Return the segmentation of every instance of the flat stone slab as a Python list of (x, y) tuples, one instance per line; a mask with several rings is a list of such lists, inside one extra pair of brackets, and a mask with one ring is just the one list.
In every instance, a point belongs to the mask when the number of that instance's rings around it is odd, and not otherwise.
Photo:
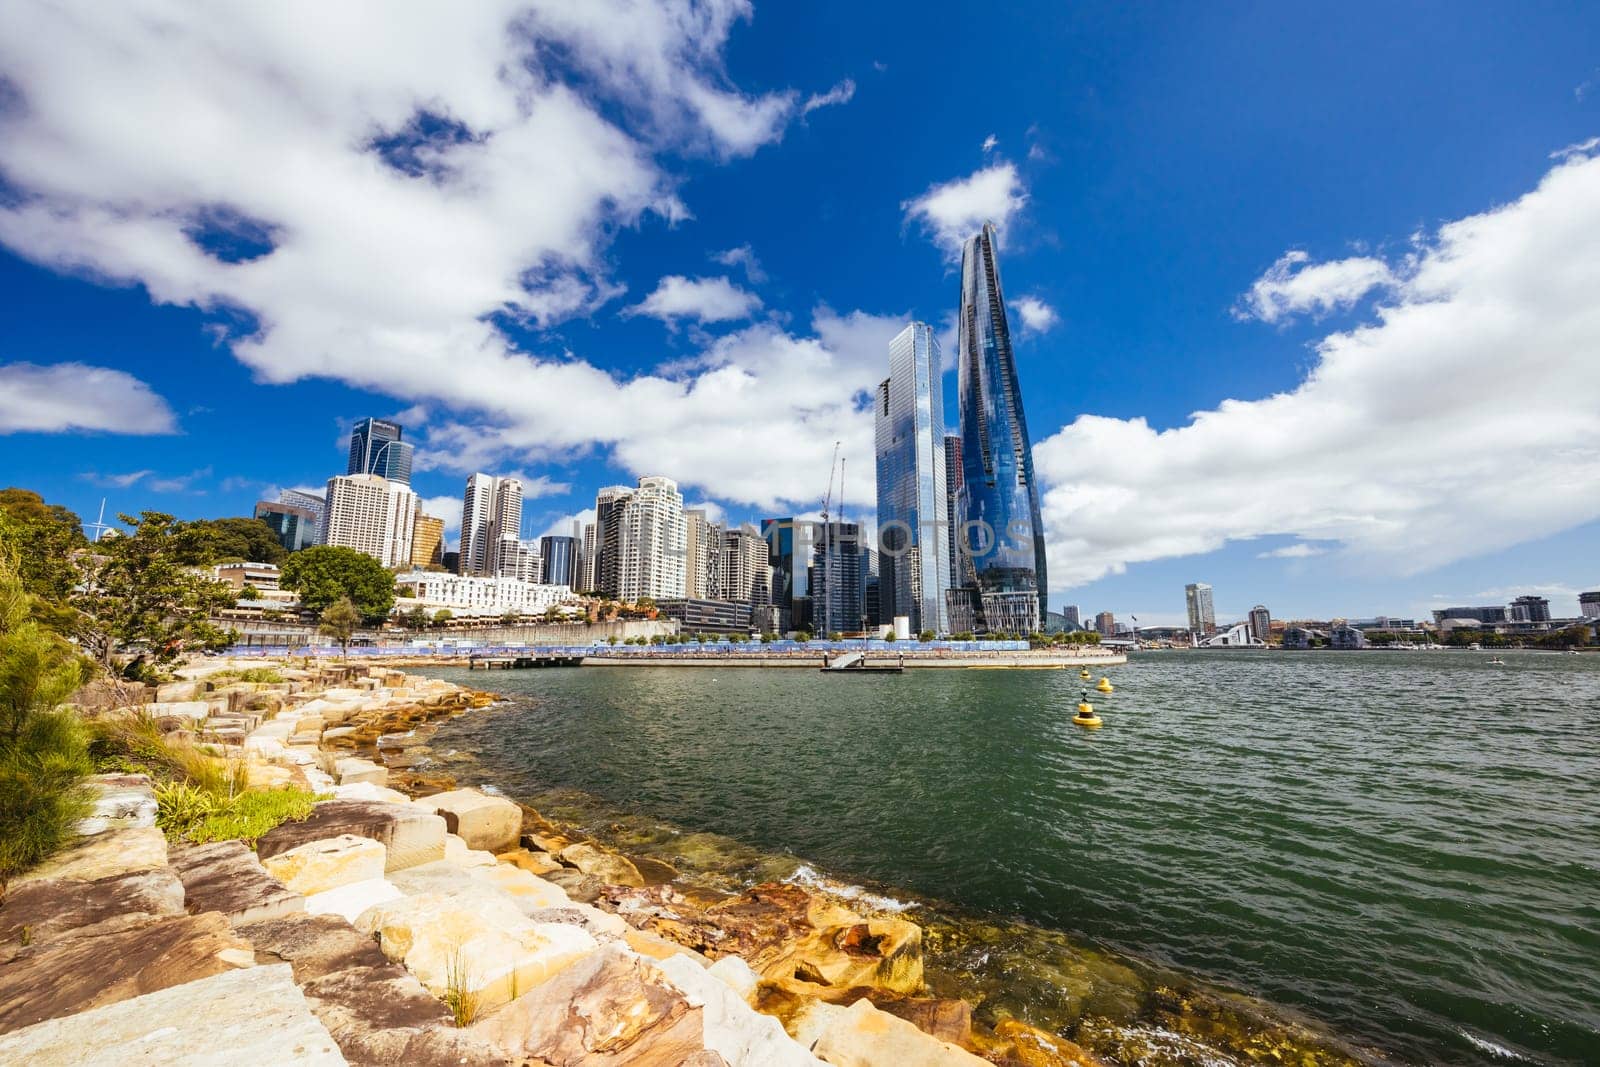
[(445, 819), (448, 831), (461, 837), (469, 847), (494, 853), (517, 847), (523, 816), (522, 809), (509, 800), (470, 789), (458, 789), (421, 798), (416, 803), (438, 812)]
[[(332, 800), (318, 803), (307, 820), (280, 824), (257, 842), (257, 854), (265, 859), (307, 843), (346, 834), (371, 838), (386, 846), (386, 871), (392, 872), (445, 858), (445, 820), (415, 805), (353, 800)], [(308, 768), (307, 779), (314, 777)]]
[(187, 908), (191, 913), (220, 912), (237, 924), (279, 917), (304, 910), (304, 898), (283, 885), (266, 871), (255, 853), (238, 840), (174, 848), (170, 866), (185, 887)]
[(93, 810), (89, 817), (79, 822), (75, 828), (80, 835), (100, 834), (109, 830), (154, 827), (158, 808), (149, 776), (141, 774), (106, 774), (91, 777), (85, 782), (95, 795)]
[(128, 874), (86, 883), (60, 880), (35, 880), (11, 888), (0, 905), (0, 963), (8, 962), (27, 946), (44, 946), (73, 936), (92, 936), (155, 918), (185, 915), (183, 885), (169, 869), (161, 869)]
[[(214, 913), (165, 917), (91, 937), (79, 937), (24, 949), (0, 970), (0, 1034), (48, 1020), (68, 1016), (232, 970), (254, 967), (254, 949), (234, 933), (223, 914)], [(0, 1056), (0, 1063), (22, 1062)], [(74, 1062), (102, 1062), (91, 1059)]]
[(266, 1064), (306, 1067), (337, 1067), (348, 1062), (293, 983), (288, 965), (279, 965), (223, 973), (0, 1036), (0, 1063), (27, 1064), (31, 1067), (77, 1067), (84, 1064), (145, 1065), (182, 1064), (188, 1067), (259, 1067)]
[(35, 868), (12, 879), (12, 887), (36, 880), (58, 880), (86, 882), (165, 867), (168, 859), (166, 837), (154, 826), (109, 831), (82, 838)]
[(294, 892), (306, 895), (322, 893), (358, 882), (382, 878), (385, 870), (386, 850), (382, 844), (368, 837), (344, 834), (336, 837), (310, 842), (266, 858), (260, 862), (267, 873)]

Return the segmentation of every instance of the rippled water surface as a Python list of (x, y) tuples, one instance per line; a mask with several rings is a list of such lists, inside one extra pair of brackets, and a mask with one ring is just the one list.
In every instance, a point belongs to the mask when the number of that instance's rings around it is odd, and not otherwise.
[(1301, 1009), (1357, 1040), (1414, 1061), (1600, 1063), (1600, 657), (1506, 653), (1504, 668), (1470, 652), (1320, 654), (1150, 653), (1109, 671), (1117, 692), (1093, 697), (1106, 727), (1089, 733), (1067, 722), (1082, 686), (1075, 672), (937, 671), (841, 678), (800, 670), (622, 668), (443, 674), (514, 698), (510, 711), (448, 723), (433, 744), (470, 754), (505, 792), (529, 796), (554, 787), (580, 789), (630, 811), (804, 858), (842, 876), (868, 879), (1072, 933)]

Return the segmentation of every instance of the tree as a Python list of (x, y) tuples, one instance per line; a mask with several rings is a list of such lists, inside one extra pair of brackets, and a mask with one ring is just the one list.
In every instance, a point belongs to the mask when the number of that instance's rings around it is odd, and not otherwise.
[(807, 643), (812, 639), (813, 635), (809, 630), (799, 630), (795, 636), (795, 640), (799, 643), (803, 644)]
[(762, 632), (760, 639), (762, 644), (772, 644), (776, 639), (776, 635), (771, 632)]
[(0, 548), (0, 891), (11, 877), (47, 857), (72, 837), (74, 824), (90, 812), (90, 799), (81, 782), (92, 769), (85, 738), (76, 716), (58, 706), (86, 680), (85, 666), (61, 637), (45, 628), (35, 616), (40, 604), (26, 589), (10, 550)]
[(79, 582), (79, 574), (72, 560), (88, 544), (76, 515), (62, 505), (47, 505), (37, 493), (19, 488), (0, 489), (0, 551), (7, 552), (14, 563), (14, 572), (24, 591), (35, 597), (34, 617), (42, 624), (60, 633), (70, 633), (75, 616), (69, 605), (72, 592)]
[(843, 640), (843, 634), (839, 631), (833, 631), (828, 634), (828, 640), (832, 642), (839, 642)]
[(179, 562), (191, 549), (189, 532), (169, 514), (145, 511), (137, 519), (121, 514), (119, 520), (134, 527), (131, 534), (103, 539), (80, 557), (83, 584), (72, 602), (81, 614), (77, 634), (83, 648), (102, 666), (112, 670), (116, 656), (131, 650), (138, 654), (122, 671), (124, 676), (139, 677), (146, 673), (147, 663), (159, 669), (193, 648), (219, 649), (230, 644), (237, 635), (210, 622), (211, 615), (235, 603), (238, 597), (230, 585), (193, 572)]
[(450, 621), (453, 617), (453, 613), (448, 609), (440, 609), (433, 614), (433, 620), (434, 625), (442, 627)]
[(521, 618), (520, 613), (514, 610), (508, 610), (501, 616), (501, 622), (505, 625), (515, 625), (519, 623)]
[(930, 629), (923, 629), (918, 636), (919, 642), (929, 642), (934, 640), (936, 636), (935, 630)]
[(229, 561), (281, 563), (288, 554), (279, 541), (275, 532), (265, 521), (257, 518), (232, 517), (219, 519), (202, 519), (183, 524), (192, 537), (188, 539), (189, 556), (181, 561), (194, 566), (206, 566)]
[(349, 643), (362, 619), (362, 613), (354, 602), (346, 596), (328, 606), (321, 614), (319, 628), (320, 633), (333, 637), (340, 644), (342, 657), (347, 659)]
[(242, 601), (256, 601), (261, 599), (261, 592), (252, 584), (247, 583), (239, 590), (238, 599)]
[(740, 644), (745, 643), (747, 639), (747, 635), (741, 632), (735, 632), (729, 635), (729, 641), (734, 644)]
[(395, 595), (393, 575), (375, 558), (353, 549), (333, 546), (315, 546), (287, 556), (282, 567), (281, 583), (284, 588), (298, 592), (304, 609), (319, 613), (341, 599), (350, 599), (365, 618), (385, 618), (393, 606)]
[(891, 627), (885, 634), (883, 639), (887, 642), (892, 643), (897, 640), (897, 636), (894, 630)]
[(417, 631), (427, 628), (432, 619), (426, 608), (421, 605), (416, 605), (402, 616), (402, 622), (407, 628)]

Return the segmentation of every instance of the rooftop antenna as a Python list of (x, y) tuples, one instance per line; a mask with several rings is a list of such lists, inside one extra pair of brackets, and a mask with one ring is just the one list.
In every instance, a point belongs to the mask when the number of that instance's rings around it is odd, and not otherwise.
[(88, 529), (94, 531), (93, 543), (99, 543), (104, 533), (112, 527), (103, 522), (106, 503), (106, 499), (102, 497), (98, 517), (96, 522), (88, 525)]

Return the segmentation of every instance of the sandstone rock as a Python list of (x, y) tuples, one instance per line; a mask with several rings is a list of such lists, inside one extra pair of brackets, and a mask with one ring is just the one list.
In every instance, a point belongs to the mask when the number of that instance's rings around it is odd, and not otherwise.
[(161, 685), (156, 688), (156, 701), (162, 703), (184, 702), (193, 700), (201, 688), (201, 684), (191, 680), (184, 680)]
[(915, 997), (881, 1002), (876, 1005), (879, 1009), (911, 1023), (926, 1033), (948, 1043), (969, 1048), (972, 1034), (971, 1019), (971, 1005), (965, 1001), (953, 998), (929, 998)]
[(365, 782), (337, 785), (333, 791), (335, 798), (347, 800), (360, 800), (402, 804), (410, 804), (410, 799), (404, 794), (389, 788)]
[(758, 989), (759, 980), (755, 973), (743, 959), (737, 956), (726, 956), (713, 962), (706, 969), (708, 974), (722, 982), (748, 1003), (753, 1001)]
[(269, 857), (261, 862), (265, 870), (291, 891), (309, 896), (359, 882), (383, 878), (387, 851), (382, 844), (370, 838), (342, 834), (325, 840), (307, 843)]
[(476, 866), (493, 866), (498, 862), (493, 853), (471, 848), (457, 835), (452, 833), (446, 835), (446, 860), (463, 867)]
[(35, 880), (11, 888), (0, 905), (0, 964), (10, 961), (26, 946), (44, 946), (70, 937), (91, 936), (165, 916), (184, 915), (184, 890), (178, 879), (166, 869), (131, 873), (88, 883), (56, 880)]
[(259, 1067), (264, 1064), (328, 1067), (347, 1064), (330, 1035), (310, 1012), (305, 999), (293, 983), (286, 965), (219, 974), (41, 1024), (0, 1036), (0, 1062), (46, 1067), (86, 1064), (181, 1064), (211, 1067)]
[(681, 955), (659, 961), (656, 965), (687, 998), (690, 1004), (702, 1008), (703, 1039), (706, 1047), (715, 1051), (732, 1067), (817, 1067), (820, 1061), (792, 1039), (776, 1019), (756, 1012), (742, 996), (689, 957)]
[(151, 703), (145, 706), (144, 710), (153, 717), (174, 716), (197, 723), (206, 719), (211, 713), (211, 705), (205, 700), (188, 700), (184, 701), (163, 701)]
[(487, 866), (473, 866), (464, 868), (468, 876), (476, 881), (493, 887), (507, 894), (519, 908), (525, 912), (545, 908), (568, 906), (571, 900), (562, 888), (511, 865), (492, 864)]
[(372, 838), (387, 847), (386, 870), (392, 872), (443, 859), (446, 827), (443, 819), (413, 805), (344, 800), (318, 802), (307, 820), (282, 824), (258, 840), (257, 853), (264, 858), (279, 854), (305, 843), (345, 834)]
[(517, 868), (498, 864), (488, 867), (463, 867), (446, 860), (391, 873), (390, 880), (406, 895), (435, 894), (459, 899), (464, 902), (484, 898), (510, 904), (525, 915), (547, 908), (569, 906), (571, 902), (560, 887), (532, 876)]
[(597, 948), (594, 938), (578, 927), (558, 924), (534, 924), (506, 900), (487, 897), (465, 901), (437, 894), (423, 894), (379, 904), (363, 912), (356, 921), (356, 929), (376, 935), (387, 958), (402, 962), (432, 994), (442, 997), (453, 985), (471, 994), (484, 1011), (508, 1002), (515, 992), (534, 988), (575, 960)]
[(422, 803), (444, 817), (449, 831), (461, 837), (469, 847), (494, 852), (503, 851), (517, 844), (522, 822), (522, 811), (517, 805), (502, 797), (492, 796), (470, 789), (459, 789), (427, 797)]
[(80, 839), (38, 866), (11, 879), (13, 887), (37, 880), (92, 881), (161, 868), (167, 866), (167, 843), (161, 831), (151, 826), (110, 831)]
[(576, 843), (568, 846), (560, 851), (560, 858), (583, 873), (595, 876), (604, 884), (642, 887), (645, 882), (637, 867), (625, 857), (604, 851), (590, 843)]
[(158, 807), (149, 777), (142, 774), (107, 774), (89, 777), (86, 783), (95, 794), (93, 811), (89, 817), (79, 822), (75, 828), (79, 835), (92, 835), (115, 829), (154, 827)]
[(249, 943), (238, 938), (220, 913), (162, 917), (133, 925), (124, 925), (100, 935), (77, 937), (22, 949), (4, 968), (0, 968), (0, 1033), (186, 983), (253, 963), (254, 955)]
[(473, 1027), (472, 1031), (515, 1057), (555, 1067), (606, 1067), (625, 1064), (640, 1067), (676, 1067), (705, 1050), (701, 1009), (695, 1007), (655, 969), (615, 944), (593, 953)]
[(187, 908), (191, 913), (219, 912), (238, 923), (258, 921), (295, 913), (304, 910), (303, 897), (287, 888), (268, 874), (255, 854), (240, 841), (223, 841), (174, 848), (170, 867), (184, 885)]
[(1105, 1067), (1104, 1061), (1071, 1041), (1013, 1019), (1003, 1019), (994, 1027), (997, 1038), (1014, 1043), (1013, 1059), (1023, 1067)]
[(340, 785), (367, 783), (377, 786), (386, 787), (389, 773), (386, 768), (364, 758), (350, 757), (336, 760), (334, 776)]
[(398, 898), (403, 895), (399, 889), (382, 877), (353, 883), (307, 896), (305, 902), (306, 911), (311, 914), (333, 914), (351, 922), (370, 907)]
[(545, 852), (531, 851), (524, 848), (519, 848), (500, 853), (497, 857), (499, 861), (512, 864), (537, 876), (542, 876), (553, 871), (562, 869), (562, 865), (556, 858)]
[(593, 875), (585, 874), (575, 869), (564, 867), (544, 875), (543, 879), (561, 888), (571, 900), (586, 903), (592, 903), (600, 898), (605, 887), (601, 880)]
[(910, 1023), (876, 1009), (863, 998), (832, 1018), (812, 1049), (817, 1056), (836, 1067), (870, 1067), (881, 1064), (894, 1064), (898, 1067), (988, 1067), (986, 1061), (965, 1050), (927, 1034)]

